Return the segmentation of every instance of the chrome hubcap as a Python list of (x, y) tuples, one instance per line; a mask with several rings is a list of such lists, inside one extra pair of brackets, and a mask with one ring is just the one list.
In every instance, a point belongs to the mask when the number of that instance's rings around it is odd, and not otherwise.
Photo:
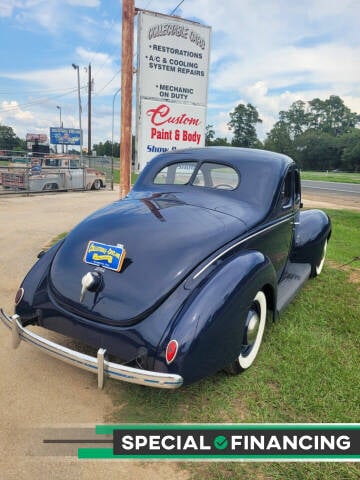
[(251, 311), (248, 318), (246, 327), (245, 336), (244, 342), (246, 346), (251, 347), (254, 343), (257, 337), (259, 329), (260, 322), (260, 318), (257, 312), (255, 311)]

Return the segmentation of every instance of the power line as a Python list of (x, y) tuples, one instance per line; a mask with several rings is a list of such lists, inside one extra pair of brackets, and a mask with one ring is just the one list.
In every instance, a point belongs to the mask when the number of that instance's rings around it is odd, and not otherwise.
[(96, 92), (94, 96), (96, 96), (100, 94), (116, 77), (121, 71), (121, 69), (117, 71), (115, 75), (111, 78), (111, 80), (106, 83), (101, 89)]
[[(94, 94), (94, 96), (98, 96), (104, 89), (118, 76), (121, 71), (121, 68), (103, 87)], [(183, 4), (185, 0), (181, 0), (178, 4), (172, 11), (169, 15), (173, 15), (179, 7)], [(107, 61), (106, 59), (105, 61), (101, 66), (97, 68), (95, 73), (96, 73), (100, 72)], [(153, 0), (149, 0), (145, 8), (146, 11)], [(134, 55), (134, 60), (136, 57), (136, 52)], [(117, 48), (116, 46), (113, 51)]]
[(185, 0), (180, 1), (179, 3), (173, 10), (170, 14), (171, 15), (173, 15), (175, 12), (182, 4)]
[[(109, 34), (113, 29), (115, 22), (113, 18), (109, 26), (108, 26), (101, 41), (100, 41), (96, 47), (92, 57), (89, 62), (90, 64), (94, 62), (93, 61), (97, 53), (98, 52), (105, 42)], [(99, 68), (101, 69), (103, 65)], [(104, 64), (106, 62), (105, 60)]]
[[(20, 108), (26, 108), (30, 106), (43, 104), (55, 99), (60, 98), (75, 92), (77, 91), (77, 87), (65, 93), (46, 98), (38, 99), (31, 102), (26, 103), (22, 104), (10, 105), (8, 107), (4, 107), (0, 108), (0, 111), (6, 112), (10, 112), (16, 110)], [(87, 87), (82, 85), (81, 89), (85, 89)]]
[[(47, 89), (37, 89), (25, 90), (21, 90), (22, 95), (23, 94), (32, 94), (39, 93), (44, 94), (52, 92), (59, 92), (58, 88), (54, 88), (50, 89), (51, 88)], [(0, 91), (0, 95), (11, 95), (15, 93), (17, 94), (19, 93), (19, 89), (17, 88), (13, 90), (4, 91)], [(72, 91), (72, 88), (68, 88), (63, 90), (64, 92), (68, 92)]]

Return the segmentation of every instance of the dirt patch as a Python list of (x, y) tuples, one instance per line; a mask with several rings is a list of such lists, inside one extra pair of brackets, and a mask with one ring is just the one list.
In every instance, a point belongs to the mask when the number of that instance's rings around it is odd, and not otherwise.
[[(349, 275), (349, 281), (354, 284), (360, 285), (360, 268), (357, 267), (353, 262), (343, 265), (340, 264), (331, 260), (327, 260), (327, 264), (332, 268), (339, 270), (346, 271)], [(360, 286), (359, 286), (359, 290), (360, 290)], [(357, 256), (356, 259), (358, 258)]]
[(306, 192), (302, 196), (302, 200), (305, 208), (320, 208), (340, 210), (348, 209), (349, 210), (360, 211), (360, 197), (340, 195), (335, 198), (334, 195), (327, 195), (322, 194), (320, 198), (318, 195), (313, 195)]
[(354, 270), (350, 272), (349, 279), (351, 283), (358, 284), (359, 286), (360, 282), (360, 271), (358, 270)]

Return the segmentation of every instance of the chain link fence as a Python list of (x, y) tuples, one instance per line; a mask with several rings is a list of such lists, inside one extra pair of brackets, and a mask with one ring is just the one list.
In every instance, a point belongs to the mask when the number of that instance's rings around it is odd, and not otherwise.
[(14, 194), (18, 193), (27, 194), (54, 191), (60, 191), (87, 190), (91, 189), (98, 190), (106, 188), (112, 190), (114, 182), (113, 175), (114, 171), (112, 157), (94, 157), (54, 154), (43, 156), (29, 156), (25, 154), (1, 151), (0, 154), (0, 194)]

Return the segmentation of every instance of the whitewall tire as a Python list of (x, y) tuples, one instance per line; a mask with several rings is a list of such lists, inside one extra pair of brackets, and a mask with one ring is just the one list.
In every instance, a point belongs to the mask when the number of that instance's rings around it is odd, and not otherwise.
[(326, 255), (327, 247), (327, 240), (325, 240), (324, 244), (321, 258), (319, 263), (316, 267), (315, 265), (315, 276), (319, 276), (322, 271), (324, 264)]
[(253, 364), (258, 353), (261, 345), (266, 323), (267, 311), (267, 302), (266, 297), (263, 291), (258, 291), (253, 300), (248, 313), (245, 325), (239, 357), (235, 361), (226, 368), (227, 373), (238, 374), (248, 369)]

